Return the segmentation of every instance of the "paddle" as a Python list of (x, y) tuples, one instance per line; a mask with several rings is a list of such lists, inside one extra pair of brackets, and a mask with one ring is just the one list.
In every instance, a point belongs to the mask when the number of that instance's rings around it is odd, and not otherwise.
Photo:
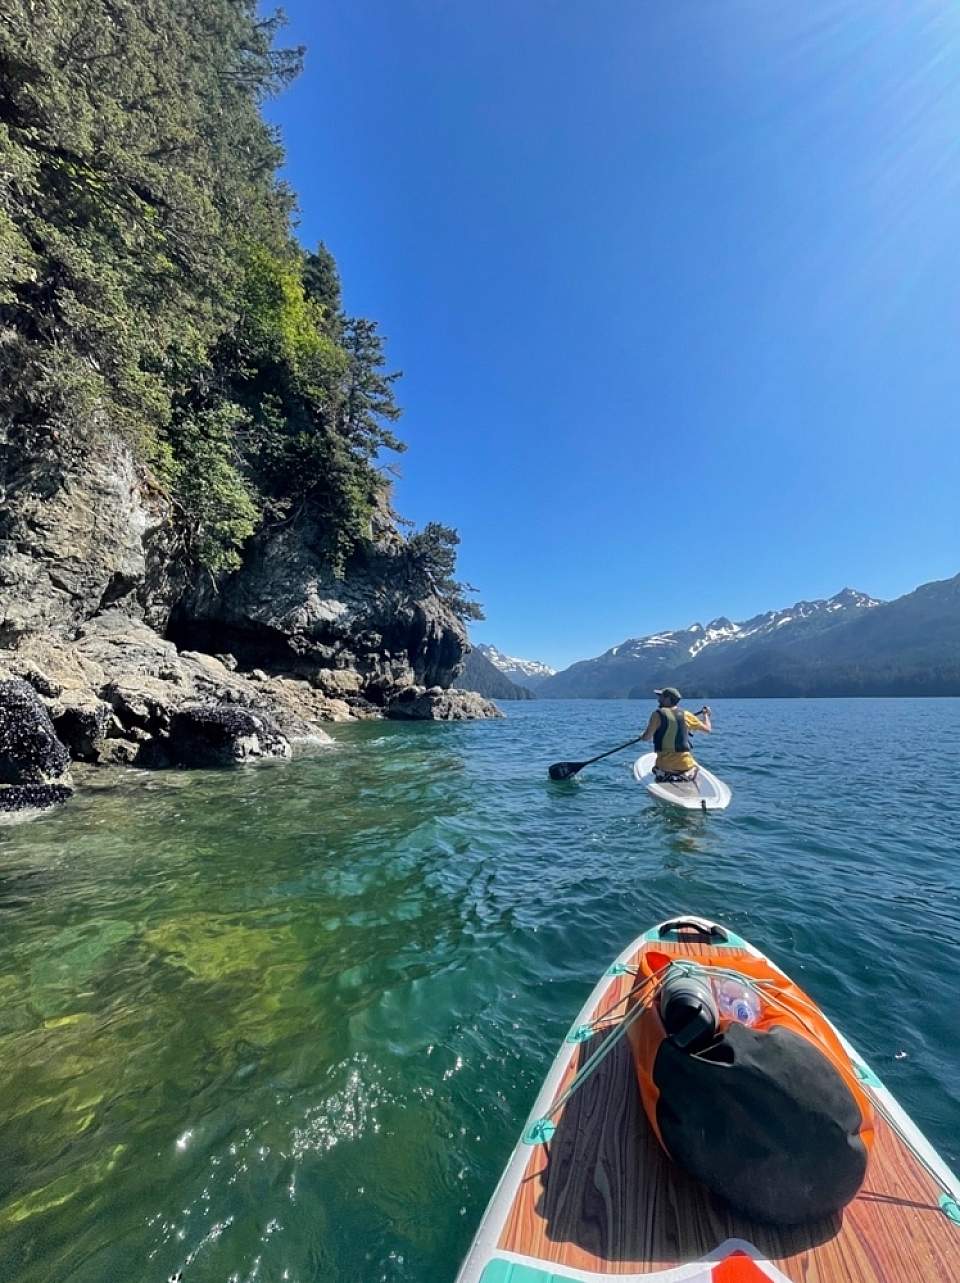
[(553, 780), (565, 780), (576, 774), (586, 766), (618, 752), (639, 742), (643, 737), (639, 736), (623, 744), (584, 761), (564, 762), (555, 763), (549, 767), (549, 777)]

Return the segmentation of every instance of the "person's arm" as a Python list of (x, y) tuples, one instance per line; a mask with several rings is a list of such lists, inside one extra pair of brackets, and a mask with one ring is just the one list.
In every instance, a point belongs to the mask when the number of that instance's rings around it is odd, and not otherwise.
[(646, 729), (640, 738), (643, 741), (652, 742), (659, 723), (658, 713), (655, 710), (650, 716)]
[(684, 717), (687, 718), (687, 730), (702, 730), (709, 734), (714, 727), (711, 723), (710, 718), (710, 711), (704, 703), (703, 707), (696, 713), (689, 712), (684, 708)]
[(694, 719), (697, 722), (697, 726), (690, 726), (690, 730), (706, 730), (707, 736), (714, 727), (710, 719), (710, 706), (704, 703), (702, 708), (698, 708), (696, 713), (694, 713)]

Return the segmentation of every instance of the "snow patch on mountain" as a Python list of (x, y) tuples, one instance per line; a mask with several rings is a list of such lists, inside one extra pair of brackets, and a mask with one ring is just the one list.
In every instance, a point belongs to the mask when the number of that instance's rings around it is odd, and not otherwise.
[(497, 648), (486, 644), (478, 644), (474, 648), (496, 667), (513, 681), (523, 684), (525, 679), (544, 679), (553, 675), (557, 671), (541, 661), (508, 656)]

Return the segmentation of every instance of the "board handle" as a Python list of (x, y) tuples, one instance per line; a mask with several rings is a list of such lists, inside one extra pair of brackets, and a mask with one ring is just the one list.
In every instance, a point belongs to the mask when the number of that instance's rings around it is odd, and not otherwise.
[(659, 938), (664, 939), (668, 933), (676, 932), (682, 929), (693, 930), (710, 941), (724, 943), (729, 939), (728, 934), (724, 928), (704, 920), (691, 917), (686, 918), (682, 917), (670, 920), (660, 925), (658, 929)]

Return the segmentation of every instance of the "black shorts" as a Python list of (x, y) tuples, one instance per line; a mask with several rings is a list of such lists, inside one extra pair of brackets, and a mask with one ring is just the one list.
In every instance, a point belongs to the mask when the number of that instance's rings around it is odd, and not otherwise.
[(655, 767), (653, 772), (655, 781), (659, 783), (673, 783), (694, 782), (697, 777), (699, 768), (696, 766), (690, 770), (685, 772), (669, 772), (661, 770)]

